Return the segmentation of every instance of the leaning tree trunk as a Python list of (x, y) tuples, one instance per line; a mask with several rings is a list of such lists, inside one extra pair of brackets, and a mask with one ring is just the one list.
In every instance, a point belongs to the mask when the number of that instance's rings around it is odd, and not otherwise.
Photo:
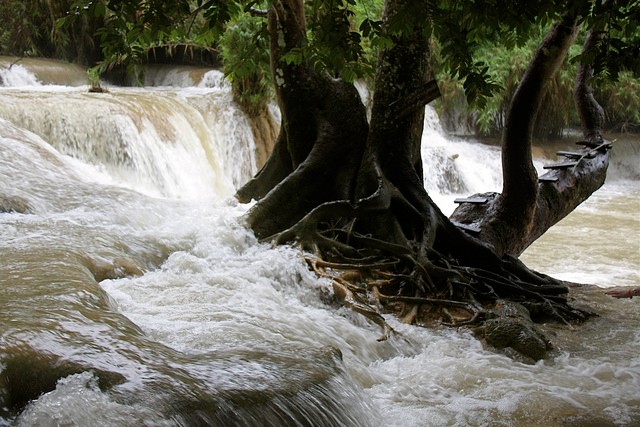
[[(583, 64), (579, 71), (574, 92), (577, 108), (582, 120), (586, 141), (579, 142), (587, 148), (579, 151), (560, 152), (570, 160), (549, 166), (550, 171), (539, 178), (533, 165), (531, 151), (532, 136), (535, 117), (542, 104), (545, 86), (559, 69), (576, 35), (576, 19), (566, 14), (560, 23), (556, 24), (536, 52), (512, 100), (502, 138), (503, 189), (501, 194), (490, 193), (477, 195), (469, 199), (475, 203), (462, 203), (451, 216), (452, 220), (467, 227), (479, 239), (490, 245), (496, 253), (517, 256), (551, 227), (571, 212), (601, 186), (604, 182), (608, 165), (608, 150), (611, 146), (602, 140), (602, 109), (595, 100), (588, 86), (591, 67)], [(595, 48), (593, 36), (590, 32), (584, 47), (585, 52)]]

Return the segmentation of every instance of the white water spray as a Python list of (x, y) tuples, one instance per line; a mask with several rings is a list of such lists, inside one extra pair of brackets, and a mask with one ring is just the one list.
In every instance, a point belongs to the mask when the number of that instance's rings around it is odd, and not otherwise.
[(212, 88), (151, 91), (147, 89), (128, 89), (112, 88), (108, 94), (88, 94), (81, 88), (48, 87), (32, 88), (31, 92), (5, 90), (3, 96), (7, 102), (0, 106), (0, 116), (41, 136), (62, 153), (95, 166), (111, 177), (113, 184), (122, 185), (152, 196), (189, 199), (213, 197), (229, 197), (237, 187), (250, 178), (257, 170), (253, 137), (248, 123), (240, 111), (232, 102), (230, 93), (219, 85)]
[(33, 73), (20, 64), (11, 64), (9, 65), (0, 65), (0, 86), (9, 87), (26, 87), (41, 86), (41, 84)]

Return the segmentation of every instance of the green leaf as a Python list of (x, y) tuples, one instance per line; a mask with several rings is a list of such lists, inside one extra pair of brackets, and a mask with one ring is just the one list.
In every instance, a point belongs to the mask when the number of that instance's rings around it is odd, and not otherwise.
[(282, 60), (286, 63), (290, 65), (298, 65), (303, 62), (304, 57), (303, 50), (299, 48), (294, 48), (282, 56)]

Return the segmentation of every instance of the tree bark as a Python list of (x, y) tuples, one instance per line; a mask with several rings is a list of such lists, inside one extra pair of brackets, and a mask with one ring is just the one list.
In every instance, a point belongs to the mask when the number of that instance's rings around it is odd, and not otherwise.
[(503, 185), (498, 216), (500, 220), (514, 221), (514, 228), (523, 229), (522, 225), (531, 220), (537, 186), (537, 174), (532, 160), (531, 147), (533, 130), (538, 112), (541, 107), (545, 88), (562, 65), (567, 53), (577, 34), (576, 17), (565, 14), (560, 22), (555, 25), (536, 52), (513, 96), (507, 115), (505, 127), (502, 137), (502, 155)]
[(276, 97), (282, 116), (280, 132), (270, 159), (257, 176), (239, 190), (236, 196), (242, 201), (261, 200), (248, 214), (248, 223), (258, 235), (264, 238), (280, 232), (292, 226), (308, 213), (324, 202), (353, 198), (355, 176), (364, 148), (368, 127), (365, 108), (354, 86), (319, 73), (305, 60), (298, 64), (287, 64), (281, 59), (287, 52), (304, 46), (306, 33), (303, 1), (299, 0), (283, 0), (274, 3), (269, 9), (268, 16), (272, 74), (276, 83)]
[[(475, 236), (488, 244), (499, 254), (518, 256), (532, 243), (551, 227), (571, 212), (603, 184), (608, 166), (608, 143), (601, 146), (602, 112), (587, 84), (591, 74), (589, 65), (580, 66), (574, 94), (577, 108), (581, 117), (586, 138), (590, 143), (587, 149), (577, 153), (578, 160), (574, 167), (552, 169), (539, 181), (532, 161), (531, 152), (532, 134), (536, 112), (541, 108), (544, 85), (556, 73), (576, 35), (576, 18), (565, 14), (562, 21), (555, 25), (535, 54), (513, 98), (502, 139), (503, 188), (501, 194), (482, 194), (489, 201), (484, 205), (461, 204), (451, 216), (452, 220), (464, 225), (472, 225), (480, 230)], [(584, 52), (595, 48), (593, 35), (588, 35), (584, 48)]]
[[(369, 134), (366, 149), (358, 179), (357, 198), (365, 198), (375, 193), (381, 184), (390, 187), (384, 192), (392, 195), (384, 210), (379, 210), (382, 217), (374, 218), (370, 215), (360, 220), (364, 232), (375, 231), (380, 238), (397, 243), (407, 244), (408, 240), (421, 239), (424, 231), (422, 223), (431, 221), (431, 210), (433, 206), (424, 188), (423, 181), (422, 159), (420, 153), (423, 129), (425, 105), (440, 96), (436, 83), (432, 80), (429, 20), (425, 7), (414, 9), (416, 14), (423, 14), (415, 20), (421, 23), (411, 33), (392, 37), (393, 47), (381, 51), (378, 58)], [(408, 2), (400, 0), (390, 0), (385, 2), (383, 13), (383, 29), (389, 32), (391, 23), (403, 13), (403, 9), (411, 6)], [(412, 217), (407, 216), (412, 211)]]
[[(589, 64), (583, 63), (579, 65), (574, 90), (574, 100), (581, 120), (581, 124), (584, 138), (588, 141), (595, 143), (600, 143), (603, 139), (602, 134), (605, 118), (603, 109), (594, 97), (592, 88), (590, 87), (589, 82), (593, 75), (593, 67)], [(591, 29), (588, 33), (583, 46), (583, 53), (587, 54), (592, 52), (598, 50), (604, 36), (604, 32), (595, 32)]]

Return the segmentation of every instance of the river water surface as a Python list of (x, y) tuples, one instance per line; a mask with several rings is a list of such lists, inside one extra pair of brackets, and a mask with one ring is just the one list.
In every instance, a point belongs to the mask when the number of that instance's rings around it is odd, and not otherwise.
[[(586, 300), (601, 316), (575, 327), (546, 326), (557, 348), (549, 358), (534, 364), (524, 363), (485, 347), (467, 331), (446, 328), (422, 329), (386, 319), (400, 334), (382, 343), (376, 340), (381, 332), (364, 318), (331, 302), (331, 285), (308, 271), (298, 249), (260, 244), (241, 222), (249, 206), (233, 202), (233, 191), (257, 169), (249, 124), (233, 103), (225, 81), (217, 71), (165, 74), (162, 87), (138, 89), (110, 87), (110, 93), (92, 94), (75, 82), (46, 81), (50, 71), (27, 64), (0, 72), (6, 87), (0, 87), (0, 197), (25, 213), (0, 213), (0, 426), (174, 426), (178, 425), (263, 426), (277, 425), (358, 426), (640, 426), (640, 300), (617, 300), (603, 294), (606, 287), (640, 285), (640, 195), (639, 140), (619, 138), (606, 185), (525, 252), (521, 259), (532, 268), (561, 279), (598, 285), (575, 293), (578, 302)], [(424, 137), (426, 187), (445, 212), (453, 210), (455, 197), (500, 189), (499, 154), (494, 147), (445, 137), (430, 109)], [(551, 160), (539, 158), (538, 167)]]

